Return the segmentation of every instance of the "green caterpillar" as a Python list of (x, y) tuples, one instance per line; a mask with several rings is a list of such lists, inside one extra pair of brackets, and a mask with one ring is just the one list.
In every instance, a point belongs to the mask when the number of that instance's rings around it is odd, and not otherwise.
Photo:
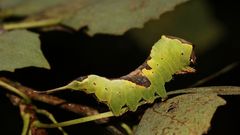
[(183, 40), (174, 37), (166, 36), (162, 36), (160, 40), (153, 46), (149, 57), (142, 65), (132, 72), (125, 76), (115, 79), (110, 79), (96, 75), (89, 75), (75, 80), (63, 87), (58, 88), (53, 90), (47, 91), (48, 93), (52, 92), (66, 89), (79, 90), (86, 92), (88, 94), (94, 94), (99, 101), (104, 103), (108, 105), (113, 114), (117, 116), (122, 114), (127, 110), (122, 108), (124, 107), (131, 111), (135, 111), (141, 104), (146, 103), (152, 103), (157, 97), (166, 98), (167, 96), (165, 88), (165, 83), (171, 80), (173, 74), (182, 74), (188, 72), (192, 72), (195, 70), (188, 65), (195, 62), (195, 57), (193, 51), (193, 46), (189, 43)]

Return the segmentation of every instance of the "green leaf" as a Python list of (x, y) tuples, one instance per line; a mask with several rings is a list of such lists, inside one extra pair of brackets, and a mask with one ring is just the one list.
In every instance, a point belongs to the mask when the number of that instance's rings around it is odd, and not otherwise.
[(143, 116), (136, 130), (136, 135), (174, 135), (172, 134), (181, 135), (201, 135), (207, 132), (210, 126), (210, 123), (214, 113), (216, 111), (217, 107), (226, 104), (225, 100), (215, 94), (186, 94), (184, 95), (178, 96), (161, 103), (162, 104), (157, 104), (153, 107), (147, 110)]
[(13, 30), (15, 31), (5, 32), (1, 34), (0, 35), (0, 71), (13, 71), (18, 68), (28, 67), (31, 66), (47, 68), (49, 69), (50, 67), (47, 61), (44, 57), (41, 51), (40, 46), (40, 41), (38, 38), (38, 34), (24, 30)]
[[(125, 106), (131, 111), (135, 111), (140, 104), (145, 103), (152, 103), (155, 99), (159, 97), (166, 98), (166, 91), (164, 86), (166, 81), (167, 82), (172, 79), (172, 75), (176, 73), (181, 73), (190, 72), (194, 70), (189, 67), (190, 61), (193, 61), (192, 57), (193, 51), (192, 53), (193, 46), (182, 39), (178, 39), (171, 37), (162, 36), (162, 37), (153, 47), (150, 55), (148, 59), (138, 68), (134, 71), (125, 76), (123, 76), (117, 79), (109, 79), (96, 75), (89, 75), (78, 79), (73, 81), (66, 86), (59, 88), (53, 90), (47, 91), (48, 93), (66, 89), (80, 90), (85, 92), (89, 94), (92, 93), (96, 96), (99, 101), (107, 104), (114, 115), (120, 115), (126, 111), (121, 109)], [(142, 100), (142, 102), (139, 101)]]
[(180, 36), (185, 39), (187, 39), (195, 44), (195, 51), (199, 55), (210, 49), (216, 45), (221, 41), (225, 31), (224, 27), (221, 24), (216, 18), (215, 14), (214, 14), (211, 6), (210, 6), (208, 1), (200, 0), (193, 0), (176, 8), (173, 12), (169, 12), (164, 15), (158, 20), (149, 22), (145, 25), (143, 29), (137, 29), (131, 30), (128, 34), (133, 40), (137, 42), (138, 45), (144, 49), (149, 50), (151, 46), (150, 45), (160, 37), (158, 36), (166, 33), (170, 33), (172, 35)]
[[(0, 0), (0, 9), (2, 10), (16, 5), (23, 1), (24, 0)], [(2, 13), (1, 11), (0, 15)]]
[[(51, 2), (51, 4), (48, 4), (49, 0), (40, 1), (34, 0), (36, 1), (31, 1), (32, 5), (24, 2), (18, 6), (17, 5), (15, 10), (11, 9), (2, 11), (3, 16), (9, 15), (8, 12), (12, 15), (29, 15), (30, 12), (37, 13), (32, 9), (39, 11), (39, 13), (29, 17), (29, 18), (23, 22), (32, 24), (27, 27), (34, 27), (34, 23), (39, 21), (44, 22), (42, 25), (50, 25), (59, 23), (77, 30), (83, 27), (88, 26), (87, 34), (92, 35), (97, 33), (114, 34), (118, 35), (122, 34), (131, 28), (139, 28), (143, 27), (144, 23), (151, 19), (156, 19), (162, 14), (173, 9), (177, 5), (184, 2), (189, 0), (153, 0), (149, 1), (143, 0), (137, 0), (133, 1), (125, 0), (116, 1), (108, 0), (71, 0), (71, 2), (62, 0)], [(44, 8), (44, 3), (48, 3), (45, 5), (49, 7)], [(40, 3), (40, 7), (34, 7), (39, 5)], [(5, 27), (9, 29), (13, 27)], [(41, 26), (40, 25), (38, 23), (37, 27)]]
[(31, 15), (35, 14), (44, 10), (48, 10), (48, 8), (52, 8), (51, 7), (56, 5), (57, 4), (61, 4), (61, 2), (65, 2), (67, 0), (0, 0), (0, 9), (2, 10), (0, 13), (0, 19), (1, 17), (18, 16), (24, 16)]
[(79, 11), (74, 15), (62, 23), (75, 29), (78, 29), (84, 26), (88, 26), (88, 31), (87, 31), (89, 35), (93, 35), (97, 33), (116, 34), (122, 34), (131, 28), (142, 28), (144, 23), (151, 19), (156, 19), (162, 14), (167, 11), (172, 10), (178, 4), (188, 0), (167, 0), (169, 1), (161, 0), (153, 0), (149, 1), (143, 0), (134, 0), (136, 1), (124, 0), (116, 1), (112, 2), (112, 0), (105, 0), (100, 2), (96, 2), (90, 6), (88, 6)]

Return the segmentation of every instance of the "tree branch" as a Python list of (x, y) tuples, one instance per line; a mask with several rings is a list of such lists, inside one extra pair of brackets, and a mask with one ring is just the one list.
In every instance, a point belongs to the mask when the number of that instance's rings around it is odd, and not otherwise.
[[(79, 114), (84, 116), (88, 116), (92, 115), (99, 114), (98, 110), (95, 109), (88, 106), (74, 103), (71, 103), (63, 99), (50, 95), (44, 94), (40, 94), (33, 91), (36, 91), (32, 89), (21, 85), (21, 84), (14, 82), (6, 78), (2, 77), (0, 77), (0, 80), (10, 85), (26, 95), (33, 100), (39, 101), (45, 103), (55, 106), (58, 106), (63, 109)], [(107, 122), (108, 119), (106, 118), (107, 119), (102, 119), (95, 121), (98, 123), (103, 123)]]
[(22, 135), (27, 135), (30, 131), (32, 135), (47, 135), (47, 131), (45, 129), (41, 128), (31, 127), (32, 123), (36, 120), (37, 120), (37, 117), (35, 111), (31, 106), (32, 106), (31, 104), (27, 104), (23, 102), (21, 98), (12, 94), (7, 94), (7, 96), (10, 100), (12, 104), (19, 107), (20, 113), (22, 117), (23, 121), (23, 124)]

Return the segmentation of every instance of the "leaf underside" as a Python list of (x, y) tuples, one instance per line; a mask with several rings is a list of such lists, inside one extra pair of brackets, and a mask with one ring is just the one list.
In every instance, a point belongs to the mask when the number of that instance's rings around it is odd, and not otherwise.
[(218, 106), (226, 104), (225, 100), (213, 93), (210, 94), (198, 93), (196, 94), (186, 94), (182, 95), (169, 99), (161, 104), (157, 104), (147, 110), (143, 116), (136, 130), (136, 135), (148, 135), (146, 134), (153, 135), (174, 135), (172, 134), (181, 135), (201, 135), (207, 132), (210, 126), (212, 118)]
[(88, 27), (87, 33), (90, 35), (93, 35), (97, 33), (114, 34), (118, 35), (122, 34), (131, 28), (138, 28), (143, 27), (143, 24), (151, 19), (157, 19), (162, 14), (168, 11), (173, 10), (175, 6), (189, 0), (153, 0), (149, 1), (145, 0), (122, 0), (118, 1), (106, 0), (70, 0), (72, 1), (64, 0), (24, 0), (20, 1), (14, 0), (8, 0), (9, 2), (5, 0), (1, 4), (0, 0), (0, 17), (19, 16), (28, 16), (24, 22), (29, 22), (49, 20), (60, 23), (66, 26), (77, 30), (86, 26)]
[(41, 51), (40, 45), (40, 41), (38, 37), (38, 34), (24, 30), (15, 30), (13, 31), (5, 32), (0, 34), (0, 71), (13, 71), (18, 68), (28, 67), (31, 66), (45, 68), (49, 69), (50, 67), (47, 61), (44, 57)]
[(166, 91), (164, 86), (166, 82), (171, 80), (173, 74), (183, 71), (190, 71), (187, 69), (191, 69), (189, 66), (193, 49), (192, 45), (179, 39), (171, 37), (163, 36), (153, 47), (151, 51), (149, 58), (138, 68), (129, 74), (116, 79), (110, 79), (96, 75), (89, 75), (78, 79), (73, 81), (64, 87), (58, 88), (51, 91), (57, 91), (65, 89), (81, 90), (89, 94), (93, 93), (99, 101), (107, 104), (112, 112), (116, 115), (120, 115), (124, 112), (123, 107), (126, 106), (128, 110), (135, 111), (141, 103), (152, 103), (155, 99), (159, 97), (166, 98), (167, 96)]

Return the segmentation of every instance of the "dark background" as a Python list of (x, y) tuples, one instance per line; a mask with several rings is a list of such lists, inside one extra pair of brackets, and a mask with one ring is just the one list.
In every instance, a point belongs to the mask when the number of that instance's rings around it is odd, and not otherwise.
[[(175, 76), (173, 80), (166, 84), (167, 90), (171, 90), (189, 87), (197, 81), (214, 73), (231, 64), (240, 60), (239, 51), (240, 51), (239, 38), (240, 24), (239, 19), (238, 4), (228, 1), (206, 0), (193, 0), (185, 4), (179, 6), (173, 11), (162, 15), (159, 20), (150, 21), (141, 29), (133, 29), (127, 32), (122, 36), (104, 35), (100, 34), (90, 37), (84, 33), (88, 28), (84, 28), (77, 32), (55, 31), (43, 32), (38, 29), (32, 29), (32, 31), (37, 32), (41, 34), (42, 49), (44, 54), (51, 65), (51, 70), (32, 68), (17, 69), (14, 73), (4, 72), (0, 72), (1, 75), (22, 83), (24, 85), (39, 90), (45, 90), (61, 86), (80, 76), (91, 74), (96, 74), (112, 78), (118, 77), (128, 73), (140, 65), (146, 59), (153, 44), (164, 34), (176, 36), (186, 39), (195, 44), (197, 59), (196, 69), (197, 73), (189, 75)], [(240, 100), (240, 96), (223, 96), (227, 101), (227, 106), (219, 107), (212, 121), (212, 126), (208, 134), (210, 135), (221, 134), (239, 134), (240, 108), (239, 109)], [(13, 106), (5, 96), (5, 91), (0, 90), (0, 105), (2, 109), (0, 111), (0, 133), (11, 135), (20, 134), (22, 125), (18, 110), (18, 108)], [(229, 85), (240, 86), (240, 66), (239, 64), (231, 70), (201, 85), (202, 86)], [(82, 124), (65, 128), (69, 134), (107, 134), (103, 127), (107, 125), (96, 125), (92, 123)], [(91, 106), (96, 106), (101, 110), (107, 109), (102, 104), (98, 103), (91, 97), (86, 97), (81, 93), (66, 92), (57, 95), (72, 101), (87, 104)], [(71, 119), (80, 117), (77, 115), (54, 107), (39, 103), (35, 103), (47, 109), (54, 113), (59, 121)], [(137, 124), (138, 120), (136, 114), (130, 113), (128, 117), (125, 115), (112, 121), (113, 124), (120, 120), (125, 121), (131, 125)], [(207, 9), (206, 18), (200, 13), (202, 9)], [(56, 130), (50, 130), (51, 134), (61, 134)]]

